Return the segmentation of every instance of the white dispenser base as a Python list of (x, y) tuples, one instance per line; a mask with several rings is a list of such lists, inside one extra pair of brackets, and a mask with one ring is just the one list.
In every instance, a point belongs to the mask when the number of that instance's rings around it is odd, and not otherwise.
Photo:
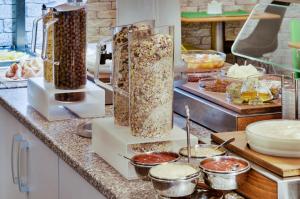
[[(44, 78), (38, 77), (40, 78), (30, 78), (28, 81), (28, 100), (29, 104), (46, 118), (50, 121), (59, 120), (69, 119), (74, 117), (70, 112), (70, 111), (81, 118), (88, 118), (101, 117), (105, 115), (105, 91), (101, 88), (97, 86), (89, 81), (87, 81), (86, 87), (82, 89), (72, 90), (65, 90), (55, 89), (53, 85), (46, 82)], [(55, 94), (64, 93), (74, 93), (77, 92), (84, 92), (85, 96), (84, 100), (78, 102), (74, 102), (68, 103), (55, 100)]]
[[(124, 155), (128, 157), (132, 157), (135, 153), (132, 148), (132, 145), (149, 143), (153, 143), (153, 144), (158, 142), (169, 141), (168, 147), (171, 151), (178, 152), (180, 148), (186, 146), (186, 132), (178, 127), (174, 126), (174, 127), (170, 134), (166, 136), (157, 138), (145, 138), (135, 137), (131, 135), (130, 128), (126, 127), (116, 126), (114, 123), (114, 118), (104, 118), (94, 119), (92, 123), (92, 150), (96, 153), (112, 166), (119, 172), (128, 180), (137, 179), (138, 177), (133, 166), (129, 162), (129, 161), (121, 156), (119, 155)], [(198, 138), (192, 135), (191, 136), (191, 144), (194, 145), (198, 143)]]

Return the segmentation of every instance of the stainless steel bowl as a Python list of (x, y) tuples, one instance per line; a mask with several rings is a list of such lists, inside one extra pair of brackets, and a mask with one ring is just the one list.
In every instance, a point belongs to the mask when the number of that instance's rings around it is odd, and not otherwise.
[[(205, 183), (213, 189), (220, 190), (233, 190), (238, 189), (238, 188), (247, 178), (247, 173), (250, 169), (250, 165), (249, 162), (241, 158), (236, 157), (232, 156), (217, 156), (215, 157), (207, 158), (202, 160), (200, 163), (200, 168), (203, 174), (203, 176)], [(229, 159), (233, 159), (245, 165), (245, 167), (240, 169), (236, 167), (229, 171), (225, 171), (211, 170), (204, 167), (202, 166), (206, 163), (212, 161), (218, 161), (227, 160)]]
[[(218, 150), (220, 150), (220, 153), (217, 155), (204, 156), (193, 154), (191, 154), (191, 156), (190, 163), (197, 167), (199, 166), (199, 162), (203, 159), (208, 157), (221, 156), (225, 155), (227, 151), (226, 150), (224, 147), (222, 147)], [(218, 146), (219, 145), (209, 144), (197, 144), (193, 146), (191, 146), (191, 149), (197, 150), (199, 148), (206, 148), (210, 147), (214, 148)], [(186, 149), (187, 151), (187, 147), (184, 147), (179, 150), (179, 154), (185, 159), (183, 160), (187, 160), (188, 156), (185, 152)]]
[[(148, 153), (144, 153), (136, 155), (131, 158), (130, 163), (134, 166), (135, 170), (139, 177), (143, 179), (147, 179), (148, 178), (148, 174), (150, 169), (155, 166), (163, 163), (174, 162), (178, 161), (180, 157), (179, 154), (172, 152), (146, 152)], [(174, 159), (170, 161), (166, 162), (156, 163), (151, 164), (147, 163), (140, 163), (135, 161), (135, 158), (140, 155), (147, 154), (145, 155), (155, 154), (159, 154), (161, 153), (166, 153), (171, 155), (174, 156)]]
[[(200, 169), (195, 167), (192, 167), (196, 169), (195, 173), (184, 178), (172, 179), (167, 179), (155, 177), (151, 175), (151, 169), (149, 173), (149, 178), (151, 179), (153, 186), (156, 191), (160, 196), (165, 197), (171, 198), (172, 197), (182, 197), (191, 195), (195, 190), (198, 180), (200, 176)], [(178, 164), (183, 164), (187, 165), (188, 164), (182, 163), (175, 163)], [(193, 165), (188, 165), (191, 166)]]
[[(218, 150), (220, 151), (220, 153), (216, 155), (213, 155), (203, 156), (195, 154), (191, 154), (191, 158), (199, 159), (199, 160), (204, 158), (217, 156), (221, 156), (226, 154), (226, 149), (224, 147), (220, 147)], [(191, 149), (195, 149), (196, 150), (200, 148), (215, 148), (219, 145), (209, 144), (195, 144), (197, 145), (191, 146)], [(187, 147), (184, 147), (179, 150), (179, 154), (182, 156), (187, 157), (188, 155), (184, 153), (184, 150), (187, 150)]]
[(153, 166), (154, 165), (148, 165), (150, 166), (144, 165), (136, 164), (133, 162), (129, 162), (133, 165), (136, 172), (139, 177), (139, 178), (144, 179), (148, 179), (148, 175), (149, 171)]

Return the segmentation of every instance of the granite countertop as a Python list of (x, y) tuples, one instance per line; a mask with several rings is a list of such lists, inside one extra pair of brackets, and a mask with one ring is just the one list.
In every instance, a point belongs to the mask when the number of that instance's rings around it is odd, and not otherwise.
[[(89, 139), (80, 137), (76, 134), (77, 126), (83, 122), (89, 121), (86, 119), (82, 119), (74, 118), (69, 120), (49, 122), (32, 108), (33, 107), (28, 106), (27, 97), (27, 88), (20, 88), (18, 89), (0, 89), (0, 104), (14, 116), (37, 137), (78, 173), (107, 198), (117, 198), (140, 199), (142, 195), (146, 199), (155, 198), (155, 192), (150, 182), (139, 180), (128, 181), (123, 177), (113, 168), (100, 157), (91, 151), (91, 140)], [(210, 140), (210, 131), (194, 123), (191, 126), (191, 133), (199, 137), (202, 141), (209, 142)], [(185, 124), (185, 120), (181, 117), (177, 115), (174, 115), (174, 121), (177, 126), (183, 128)], [(112, 116), (112, 106), (106, 106), (106, 117)], [(238, 197), (229, 197), (233, 199)]]

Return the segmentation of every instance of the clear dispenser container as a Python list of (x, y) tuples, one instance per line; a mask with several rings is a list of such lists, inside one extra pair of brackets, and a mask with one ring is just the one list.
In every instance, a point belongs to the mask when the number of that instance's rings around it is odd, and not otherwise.
[[(53, 82), (53, 45), (54, 41), (53, 40), (53, 33), (54, 29), (52, 25), (48, 30), (47, 47), (46, 53), (47, 57), (47, 59), (43, 60), (44, 68), (44, 79), (48, 82), (50, 83)], [(53, 10), (52, 8), (44, 15), (43, 20), (43, 24), (47, 24), (49, 22), (53, 20)]]
[(129, 79), (130, 119), (130, 127), (133, 135), (141, 137), (155, 137), (162, 136), (169, 133), (172, 128), (173, 115), (173, 111), (172, 107), (173, 103), (173, 86), (174, 48), (174, 30), (173, 26), (164, 26), (162, 27), (154, 28), (151, 34), (146, 34), (149, 32), (133, 31), (129, 33)]
[(143, 21), (128, 25), (114, 27), (113, 30), (113, 81), (114, 95), (113, 99), (114, 103), (114, 112), (115, 124), (123, 126), (129, 126), (129, 65), (128, 37), (129, 32), (134, 31), (138, 32), (142, 32), (149, 35), (152, 30), (154, 26), (154, 20), (150, 20), (148, 21)]
[(42, 55), (44, 59), (50, 59), (47, 56), (47, 52), (49, 49), (48, 42), (49, 34), (49, 30), (52, 26), (53, 28), (54, 61), (54, 84), (57, 89), (79, 89), (84, 87), (86, 83), (86, 36), (86, 9), (84, 3), (66, 3), (53, 8), (53, 20), (49, 21), (45, 26), (45, 36), (43, 44), (43, 50)]

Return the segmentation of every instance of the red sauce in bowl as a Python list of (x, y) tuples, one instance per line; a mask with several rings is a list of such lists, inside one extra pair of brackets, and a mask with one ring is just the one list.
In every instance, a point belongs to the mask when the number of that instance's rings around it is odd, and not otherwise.
[(133, 162), (139, 164), (159, 164), (161, 163), (173, 161), (177, 159), (178, 157), (178, 155), (174, 153), (164, 152), (158, 152), (160, 153), (155, 153), (143, 154), (137, 155), (132, 158)]
[[(233, 159), (226, 159), (214, 160), (202, 163), (202, 167), (205, 169), (213, 171), (222, 172), (238, 171), (243, 169), (247, 167), (247, 164), (243, 162), (240, 160), (235, 159), (231, 158)], [(236, 168), (235, 170), (233, 169)]]

